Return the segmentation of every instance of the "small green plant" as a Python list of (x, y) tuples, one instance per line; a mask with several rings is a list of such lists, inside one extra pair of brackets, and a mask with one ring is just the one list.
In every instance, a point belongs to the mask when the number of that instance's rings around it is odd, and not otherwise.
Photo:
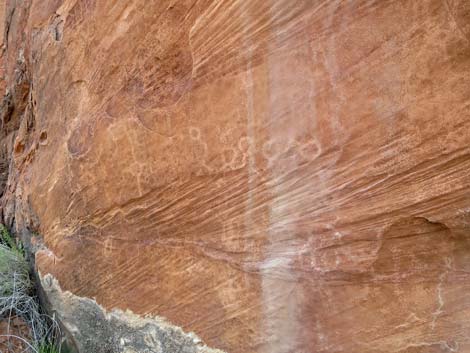
[[(32, 289), (32, 284), (29, 275), (29, 269), (27, 263), (21, 255), (2, 244), (0, 244), (0, 297), (5, 298), (11, 297), (15, 293), (29, 294)], [(8, 301), (10, 302), (22, 299), (18, 297), (19, 298), (9, 298)], [(2, 301), (5, 301), (0, 298), (0, 316), (2, 313)]]
[(49, 343), (47, 344), (42, 344), (39, 348), (37, 352), (38, 353), (60, 353), (59, 349), (56, 345)]
[(12, 251), (21, 255), (24, 256), (24, 249), (21, 243), (17, 244), (13, 239), (8, 230), (3, 224), (0, 224), (0, 244), (2, 244), (8, 248)]
[(9, 320), (14, 316), (19, 316), (26, 322), (30, 329), (31, 333), (31, 342), (27, 342), (25, 338), (15, 337), (27, 343), (31, 352), (38, 353), (59, 353), (61, 348), (54, 345), (60, 335), (59, 327), (56, 321), (48, 316), (42, 313), (39, 303), (34, 294), (34, 285), (30, 276), (28, 263), (27, 263), (23, 246), (19, 243), (15, 242), (5, 226), (0, 224), (0, 317)]

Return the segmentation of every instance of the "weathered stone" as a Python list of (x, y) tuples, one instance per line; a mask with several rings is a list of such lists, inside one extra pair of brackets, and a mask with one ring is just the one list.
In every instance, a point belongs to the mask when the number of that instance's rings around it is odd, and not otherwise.
[(61, 322), (68, 338), (68, 344), (72, 346), (75, 351), (80, 352), (107, 353), (172, 353), (176, 352), (187, 353), (224, 353), (218, 350), (211, 349), (203, 345), (201, 340), (195, 334), (184, 334), (180, 328), (171, 325), (161, 318), (142, 318), (128, 311), (126, 312), (115, 310), (111, 312), (107, 312), (92, 299), (78, 297), (69, 292), (63, 292), (55, 279), (50, 274), (41, 278), (41, 285), (50, 306), (57, 314), (56, 318)]
[(208, 346), (239, 353), (384, 352), (470, 352), (470, 276), (470, 79), (470, 2), (465, 0), (377, 1), (248, 0), (114, 1), (80, 0), (8, 0), (5, 9), (4, 81), (16, 111), (2, 139), (9, 168), (2, 198), (3, 220), (19, 229), (28, 228), (43, 235), (45, 247), (35, 255), (40, 272), (53, 275), (64, 289), (80, 297), (94, 298), (105, 309), (132, 310), (136, 315), (158, 315), (187, 331), (194, 331)]

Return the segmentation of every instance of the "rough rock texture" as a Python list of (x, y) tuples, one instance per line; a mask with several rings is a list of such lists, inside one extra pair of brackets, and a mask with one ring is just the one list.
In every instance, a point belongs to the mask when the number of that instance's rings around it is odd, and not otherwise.
[(132, 0), (7, 0), (4, 11), (5, 22), (3, 64), (6, 91), (2, 106), (1, 181), (3, 219), (11, 226), (41, 233), (45, 248), (35, 255), (41, 273), (55, 276), (63, 289), (81, 297), (93, 298), (106, 309), (131, 310), (138, 315), (157, 315), (201, 337), (209, 346), (238, 353), (391, 353), (470, 352), (470, 2), (466, 0), (202, 0), (154, 1)]
[(50, 305), (58, 314), (58, 318), (62, 324), (69, 338), (69, 344), (74, 351), (81, 352), (107, 353), (223, 353), (222, 351), (209, 349), (202, 344), (200, 339), (193, 334), (185, 334), (180, 329), (169, 324), (160, 318), (141, 318), (129, 312), (124, 312), (117, 310), (107, 312), (91, 299), (78, 297), (68, 292), (63, 292), (55, 279), (50, 274), (41, 278), (41, 285)]

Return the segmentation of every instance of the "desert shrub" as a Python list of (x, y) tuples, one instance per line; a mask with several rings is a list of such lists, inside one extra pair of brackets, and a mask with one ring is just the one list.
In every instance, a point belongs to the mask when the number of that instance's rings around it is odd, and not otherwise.
[[(0, 318), (9, 320), (14, 316), (19, 316), (26, 322), (30, 330), (30, 342), (27, 342), (31, 352), (40, 353), (54, 353), (59, 352), (55, 344), (59, 337), (59, 327), (55, 320), (44, 314), (42, 311), (37, 298), (34, 294), (35, 287), (30, 275), (29, 266), (26, 260), (24, 251), (22, 246), (16, 243), (4, 226), (0, 224)], [(16, 337), (16, 339), (20, 339), (26, 342), (26, 338)]]

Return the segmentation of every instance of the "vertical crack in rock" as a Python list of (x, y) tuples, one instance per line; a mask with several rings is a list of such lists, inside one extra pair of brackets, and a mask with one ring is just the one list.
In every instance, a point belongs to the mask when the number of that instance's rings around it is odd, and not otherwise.
[(55, 312), (65, 330), (72, 348), (81, 353), (164, 353), (224, 353), (220, 350), (209, 348), (193, 333), (185, 333), (181, 328), (172, 325), (160, 317), (141, 317), (129, 311), (114, 310), (106, 311), (94, 300), (77, 296), (67, 291), (62, 291), (57, 280), (50, 274), (43, 276), (39, 274), (41, 285), (51, 310)]

